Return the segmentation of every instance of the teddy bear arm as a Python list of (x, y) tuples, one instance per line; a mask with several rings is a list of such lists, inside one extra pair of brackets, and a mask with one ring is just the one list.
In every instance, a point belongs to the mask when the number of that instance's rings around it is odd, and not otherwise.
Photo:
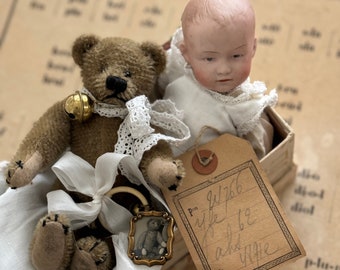
[(140, 164), (140, 168), (146, 180), (160, 188), (164, 188), (175, 189), (181, 184), (182, 179), (185, 175), (183, 164), (180, 160), (174, 160), (172, 152), (170, 147), (168, 143), (161, 140), (158, 144), (154, 146), (149, 150), (144, 153), (142, 160)]
[(158, 244), (162, 246), (162, 247), (166, 247), (165, 241), (164, 240), (160, 232), (157, 232), (157, 240)]
[(63, 108), (63, 102), (58, 102), (48, 109), (33, 126), (20, 145), (8, 168), (7, 179), (8, 184), (13, 188), (23, 186), (31, 182), (32, 179), (40, 172), (56, 161), (69, 144), (70, 136), (70, 121)]
[(144, 243), (147, 235), (147, 231), (144, 231), (139, 237), (137, 242), (137, 246), (136, 244), (137, 249), (142, 249), (144, 247)]
[(158, 143), (149, 150), (144, 152), (143, 156), (140, 162), (139, 166), (145, 178), (148, 179), (150, 178), (150, 175), (148, 175), (148, 169), (151, 163), (156, 159), (158, 159), (170, 161), (172, 160), (172, 154), (171, 150), (169, 146), (165, 141), (161, 140)]

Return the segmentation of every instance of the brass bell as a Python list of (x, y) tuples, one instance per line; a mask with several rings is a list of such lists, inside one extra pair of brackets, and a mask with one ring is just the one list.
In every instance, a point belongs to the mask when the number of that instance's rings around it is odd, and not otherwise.
[(73, 120), (77, 120), (81, 122), (85, 121), (90, 118), (93, 112), (93, 102), (87, 95), (83, 94), (78, 91), (76, 91), (76, 93), (69, 96), (66, 100), (64, 106), (64, 108), (69, 117)]

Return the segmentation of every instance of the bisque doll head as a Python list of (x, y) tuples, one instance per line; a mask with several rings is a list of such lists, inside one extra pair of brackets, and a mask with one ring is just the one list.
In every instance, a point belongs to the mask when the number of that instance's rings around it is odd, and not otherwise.
[(254, 12), (250, 4), (247, 0), (190, 0), (184, 10), (182, 17), (182, 24), (184, 39), (180, 46), (181, 52), (186, 61), (191, 67), (196, 80), (207, 89), (226, 94), (230, 93), (235, 87), (239, 85), (247, 79), (250, 73), (252, 59), (256, 50), (255, 27), (255, 19)]

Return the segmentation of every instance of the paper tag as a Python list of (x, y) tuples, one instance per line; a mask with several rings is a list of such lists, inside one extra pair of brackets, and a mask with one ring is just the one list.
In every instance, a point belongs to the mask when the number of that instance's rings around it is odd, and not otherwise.
[(199, 150), (207, 150), (213, 152), (217, 161), (216, 169), (210, 174), (201, 174), (194, 169), (192, 161), (198, 151), (188, 152), (179, 157), (183, 162), (186, 169), (186, 176), (182, 185), (175, 191), (164, 190), (163, 192), (197, 269), (211, 269), (215, 270), (230, 269), (273, 269), (290, 261), (294, 261), (305, 255), (304, 249), (293, 228), (289, 222), (272, 187), (263, 171), (253, 150), (247, 141), (228, 134), (226, 134), (209, 143), (199, 147)]

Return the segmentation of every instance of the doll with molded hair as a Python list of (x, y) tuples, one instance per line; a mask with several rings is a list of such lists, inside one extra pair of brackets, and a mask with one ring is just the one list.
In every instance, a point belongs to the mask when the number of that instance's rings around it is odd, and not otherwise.
[[(170, 48), (167, 52), (168, 61), (166, 70), (162, 75), (159, 81), (161, 88), (165, 89), (163, 98), (172, 100), (178, 109), (184, 110), (184, 122), (189, 126), (191, 133), (191, 138), (184, 144), (174, 149), (175, 154), (179, 155), (191, 148), (202, 131), (202, 127), (210, 126), (218, 130), (219, 134), (228, 133), (247, 139), (252, 145), (258, 157), (262, 158), (270, 151), (272, 146), (273, 128), (264, 111), (266, 107), (275, 105), (277, 101), (276, 91), (272, 90), (269, 95), (265, 94), (267, 89), (264, 83), (257, 81), (251, 83), (249, 78), (252, 60), (256, 50), (255, 25), (255, 17), (253, 9), (248, 0), (189, 0), (181, 17), (182, 27), (177, 30), (172, 39)], [(220, 135), (215, 132), (205, 132), (199, 143), (205, 143)]]
[[(263, 157), (272, 149), (273, 128), (266, 115), (265, 108), (277, 104), (277, 95), (275, 90), (265, 93), (267, 89), (264, 83), (257, 81), (251, 83), (249, 77), (253, 57), (256, 51), (255, 24), (255, 17), (253, 9), (248, 0), (189, 0), (182, 15), (182, 27), (177, 30), (172, 38), (170, 48), (167, 52), (167, 66), (159, 81), (160, 88), (165, 89), (163, 98), (172, 100), (178, 109), (184, 110), (184, 121), (190, 128), (191, 138), (184, 144), (174, 149), (175, 154), (180, 155), (195, 145), (196, 138), (200, 135), (204, 126), (210, 126), (222, 133), (229, 133), (247, 139), (252, 145), (259, 159)], [(180, 233), (176, 231), (175, 235), (174, 248), (174, 257), (163, 266), (162, 270), (175, 269), (183, 269), (187, 270), (196, 269)], [(205, 143), (220, 135), (214, 132), (203, 133), (200, 143)]]

